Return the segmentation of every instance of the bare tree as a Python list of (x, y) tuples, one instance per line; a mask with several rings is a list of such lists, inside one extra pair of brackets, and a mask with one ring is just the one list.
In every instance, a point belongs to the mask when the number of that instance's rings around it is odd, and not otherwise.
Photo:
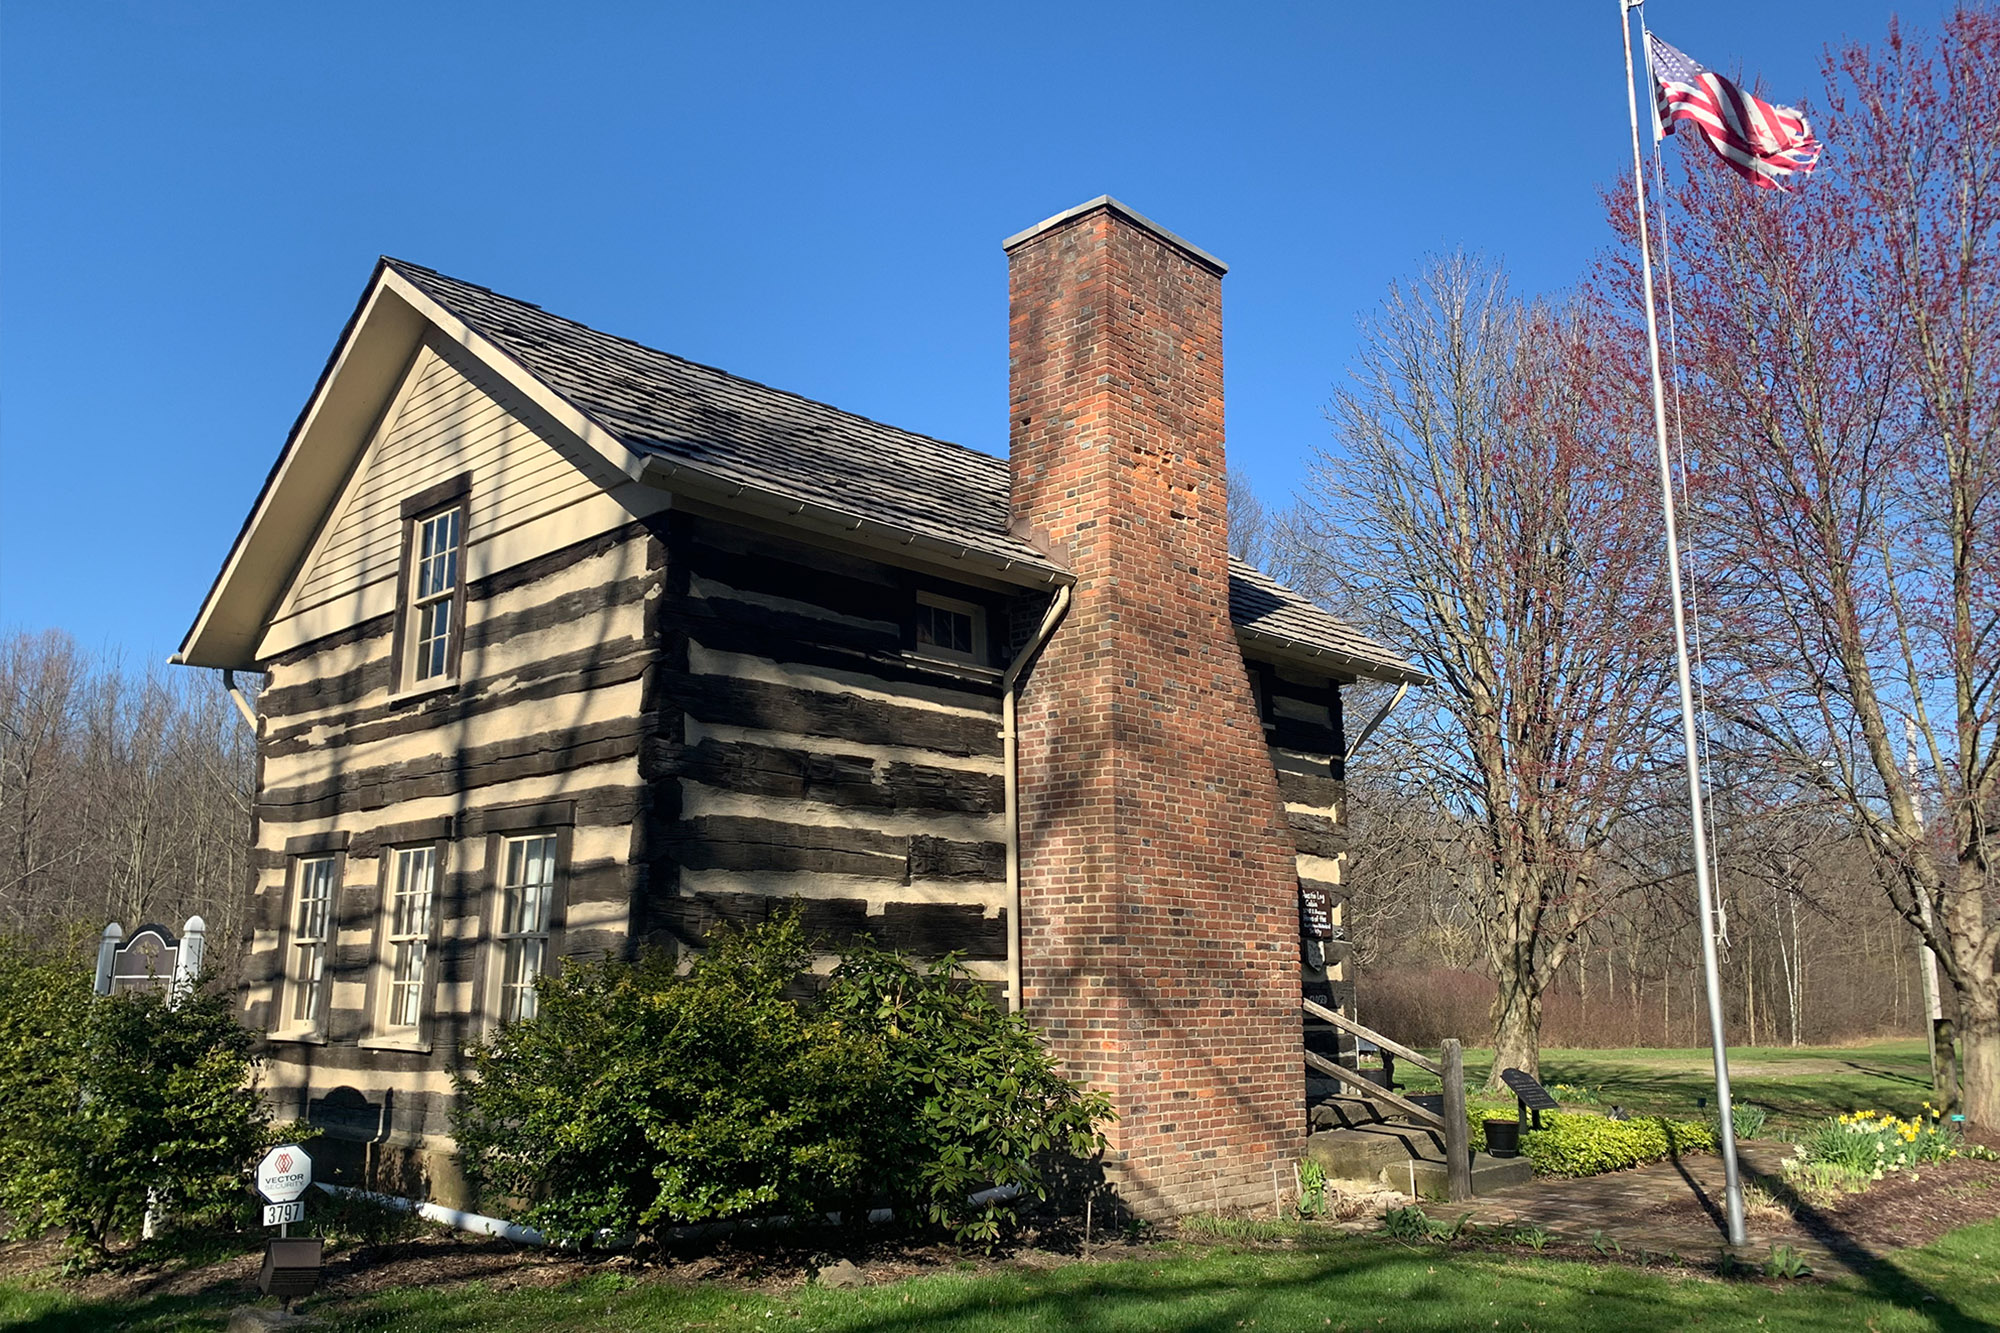
[[(1798, 195), (1778, 198), (1742, 186), (1702, 155), (1689, 156), (1671, 209), (1692, 420), (1711, 482), (1708, 525), (1718, 540), (1723, 643), (1732, 663), (1728, 713), (1763, 745), (1765, 763), (1843, 813), (1885, 866), (1893, 904), (1936, 950), (1962, 1012), (1968, 1120), (2000, 1129), (2000, 837), (2000, 324), (2000, 13), (1962, 7), (1932, 44), (1911, 42), (1893, 25), (1886, 51), (1851, 46), (1828, 64), (1827, 168)], [(1907, 725), (1920, 739), (1929, 777), (1907, 769), (1900, 735)]]
[(1653, 493), (1633, 431), (1631, 371), (1574, 311), (1511, 300), (1502, 274), (1462, 255), (1433, 264), (1414, 285), (1395, 287), (1369, 328), (1352, 382), (1331, 405), (1335, 444), (1314, 460), (1308, 499), (1287, 525), (1310, 545), (1332, 602), (1413, 653), (1440, 684), (1428, 703), (1396, 714), (1416, 780), (1479, 839), (1463, 885), (1476, 910), (1485, 959), (1499, 987), (1491, 1015), (1496, 1069), (1538, 1069), (1541, 996), (1605, 900), (1603, 845), (1644, 782), (1665, 699), (1663, 574)]
[(50, 632), (0, 640), (0, 933), (85, 937), (116, 919), (129, 929), (148, 921), (175, 927), (190, 914), (201, 913), (210, 924), (211, 956), (225, 965), (239, 938), (247, 877), (248, 831), (255, 745), (219, 685), (208, 673), (131, 672), (115, 658), (90, 658), (65, 634)]

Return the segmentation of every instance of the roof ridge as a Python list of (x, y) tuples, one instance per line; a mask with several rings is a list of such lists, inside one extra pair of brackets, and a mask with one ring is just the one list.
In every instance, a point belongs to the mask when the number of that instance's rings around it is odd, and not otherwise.
[(1005, 463), (1005, 458), (949, 439), (916, 431), (707, 363), (694, 360), (555, 312), (540, 305), (414, 262), (383, 255), (383, 262), (400, 269), (410, 270), (484, 293), (495, 298), (532, 309), (547, 317), (670, 361), (712, 374), (914, 439), (926, 441), (965, 453), (977, 458)]

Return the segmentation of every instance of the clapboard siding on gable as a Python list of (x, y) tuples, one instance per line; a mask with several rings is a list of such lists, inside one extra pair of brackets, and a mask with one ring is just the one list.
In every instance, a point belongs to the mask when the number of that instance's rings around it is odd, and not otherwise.
[(483, 539), (599, 495), (608, 480), (603, 462), (579, 444), (562, 444), (556, 431), (539, 432), (526, 421), (527, 405), (508, 406), (517, 396), (457, 346), (433, 337), (418, 352), (390, 416), (358, 463), (355, 476), (310, 558), (284, 612), (291, 616), (397, 574), (401, 557), (403, 500), (430, 486), (461, 474), (471, 474), (473, 486), (467, 500), (467, 531)]

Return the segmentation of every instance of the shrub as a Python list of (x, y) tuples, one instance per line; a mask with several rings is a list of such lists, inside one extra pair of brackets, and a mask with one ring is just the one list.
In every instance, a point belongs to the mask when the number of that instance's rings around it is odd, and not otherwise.
[(782, 1214), (804, 1219), (833, 1209), (851, 1217), (883, 1198), (967, 1239), (992, 1240), (1016, 1215), (1011, 1202), (974, 1210), (966, 1196), (988, 1186), (1011, 1186), (1030, 1198), (1045, 1193), (1040, 1163), (1045, 1154), (1090, 1155), (1101, 1143), (1095, 1126), (1110, 1114), (1106, 1100), (1067, 1083), (1024, 1020), (999, 1010), (953, 961), (919, 969), (897, 955), (864, 948), (850, 952), (819, 995), (811, 995), (812, 947), (795, 912), (748, 930), (720, 930), (684, 975), (665, 957), (570, 966), (538, 981), (538, 1014), (468, 1048), (456, 1114), (458, 1138), (469, 1179), (500, 1206), (554, 1238), (589, 1245), (602, 1236), (651, 1235), (676, 1224)]
[(1023, 1016), (1006, 1012), (951, 957), (919, 968), (902, 955), (861, 945), (846, 953), (818, 1002), (818, 1014), (841, 1032), (871, 1037), (882, 1052), (882, 1112), (869, 1153), (872, 1182), (880, 1193), (954, 1232), (959, 1240), (991, 1244), (1019, 1214), (1011, 1199), (974, 1207), (967, 1196), (988, 1188), (1012, 1188), (1016, 1198), (1047, 1198), (1041, 1163), (1051, 1154), (1088, 1159), (1103, 1146), (1097, 1126), (1110, 1117), (1109, 1100), (1057, 1075), (1054, 1060)]
[(1586, 1176), (1656, 1161), (1678, 1152), (1713, 1150), (1718, 1138), (1712, 1125), (1647, 1116), (1615, 1121), (1588, 1113), (1544, 1112), (1543, 1129), (1522, 1135), (1522, 1153), (1531, 1160), (1537, 1175)]
[(89, 972), (71, 959), (40, 957), (19, 944), (0, 944), (0, 1204), (18, 1229), (63, 1228), (74, 1250), (101, 1261), (115, 1240), (137, 1231), (149, 1204), (181, 1226), (233, 1222), (247, 1202), (247, 1171), (271, 1141), (267, 1112), (254, 1088), (250, 1033), (236, 1022), (228, 999), (199, 986), (172, 1008), (157, 991), (99, 997), (91, 992)]

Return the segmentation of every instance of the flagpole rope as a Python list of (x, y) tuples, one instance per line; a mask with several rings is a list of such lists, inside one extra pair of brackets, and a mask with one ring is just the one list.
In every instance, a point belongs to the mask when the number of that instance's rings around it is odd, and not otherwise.
[[(1651, 152), (1662, 255), (1663, 294), (1668, 337), (1668, 372), (1673, 398), (1673, 433), (1682, 512), (1684, 517), (1686, 581), (1702, 769), (1702, 799), (1708, 815), (1707, 829), (1710, 863), (1719, 869), (1712, 765), (1712, 749), (1704, 640), (1697, 572), (1700, 550), (1699, 522), (1690, 500), (1689, 467), (1686, 455), (1682, 385), (1671, 234), (1667, 216), (1667, 196), (1659, 134), (1654, 134)], [(1650, 36), (1643, 3), (1636, 6), (1649, 75), (1648, 90), (1652, 96)], [(1727, 919), (1718, 892), (1716, 910), (1720, 946), (1726, 957), (1728, 950)]]

